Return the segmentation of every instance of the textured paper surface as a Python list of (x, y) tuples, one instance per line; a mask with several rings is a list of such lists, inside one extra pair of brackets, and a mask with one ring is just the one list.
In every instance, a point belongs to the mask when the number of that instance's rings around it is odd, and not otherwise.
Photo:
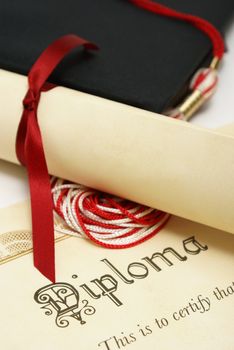
[[(167, 118), (145, 111), (61, 87), (57, 87), (42, 96), (38, 115), (44, 142), (46, 155), (50, 172), (55, 175), (133, 200), (183, 217), (230, 232), (234, 233), (234, 218), (233, 214), (234, 200), (234, 137), (226, 135)], [(22, 100), (27, 88), (27, 81), (25, 77), (4, 71), (0, 71), (0, 90), (5, 92), (0, 95), (0, 130), (2, 130), (0, 141), (0, 157), (13, 162), (17, 162), (15, 151), (15, 142), (16, 132), (22, 111)]]
[[(0, 301), (1, 313), (0, 321), (1, 337), (1, 346), (4, 350), (23, 349), (33, 350), (46, 349), (63, 349), (67, 348), (85, 350), (95, 349), (100, 350), (114, 350), (125, 349), (140, 350), (144, 348), (150, 350), (169, 350), (173, 348), (182, 350), (211, 349), (233, 350), (234, 296), (234, 280), (233, 275), (234, 253), (234, 236), (229, 234), (181, 219), (172, 217), (165, 229), (152, 239), (136, 247), (125, 250), (108, 250), (98, 247), (86, 240), (72, 237), (57, 243), (56, 248), (57, 284), (51, 285), (33, 266), (31, 253), (0, 265), (1, 297)], [(23, 204), (0, 210), (0, 237), (5, 232), (28, 229), (30, 220), (27, 205)], [(92, 296), (87, 292), (88, 288), (93, 292)]]

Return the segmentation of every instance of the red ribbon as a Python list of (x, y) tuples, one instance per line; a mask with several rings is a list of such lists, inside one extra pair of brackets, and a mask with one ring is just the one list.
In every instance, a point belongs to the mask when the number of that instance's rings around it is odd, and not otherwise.
[(46, 162), (40, 130), (37, 117), (37, 110), (40, 99), (41, 92), (49, 90), (55, 86), (45, 82), (50, 75), (63, 58), (72, 50), (77, 47), (82, 46), (86, 49), (97, 49), (96, 45), (85, 40), (75, 35), (65, 35), (55, 41), (44, 50), (32, 67), (28, 76), (28, 81), (29, 87), (23, 102), (24, 109), (18, 129), (16, 141), (16, 153), (19, 160), (27, 169), (30, 188), (32, 220), (33, 244), (33, 254), (35, 267), (46, 277), (53, 282), (55, 282), (55, 261), (54, 238), (53, 205), (51, 191), (50, 179)]
[(200, 17), (193, 15), (177, 11), (173, 9), (151, 0), (129, 0), (134, 4), (139, 7), (159, 15), (171, 18), (190, 23), (195, 27), (206, 34), (210, 39), (212, 43), (213, 49), (213, 55), (221, 59), (224, 53), (224, 42), (222, 37), (219, 31), (208, 21)]

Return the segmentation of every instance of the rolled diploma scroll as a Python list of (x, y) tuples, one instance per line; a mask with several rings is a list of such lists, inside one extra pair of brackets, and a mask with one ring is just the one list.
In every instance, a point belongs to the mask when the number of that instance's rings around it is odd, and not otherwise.
[[(62, 87), (56, 87), (50, 91), (42, 94), (38, 112), (38, 116), (49, 172), (54, 175), (103, 191), (122, 197), (204, 224), (229, 232), (234, 233), (234, 137), (198, 127), (182, 121), (175, 120), (133, 107)], [(13, 162), (18, 163), (15, 151), (16, 134), (22, 111), (22, 100), (27, 90), (27, 77), (0, 70), (0, 158)]]

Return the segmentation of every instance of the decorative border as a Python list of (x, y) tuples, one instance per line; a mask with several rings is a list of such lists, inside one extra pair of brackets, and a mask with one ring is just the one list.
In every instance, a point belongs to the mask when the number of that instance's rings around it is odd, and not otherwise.
[[(11, 261), (28, 254), (32, 252), (33, 250), (33, 248), (31, 248), (29, 249), (24, 251), (9, 257), (4, 258), (1, 260), (0, 261), (0, 265), (2, 265), (6, 263)], [(55, 240), (55, 243), (59, 242), (71, 237), (71, 236), (64, 234), (63, 236), (59, 237), (58, 236)]]

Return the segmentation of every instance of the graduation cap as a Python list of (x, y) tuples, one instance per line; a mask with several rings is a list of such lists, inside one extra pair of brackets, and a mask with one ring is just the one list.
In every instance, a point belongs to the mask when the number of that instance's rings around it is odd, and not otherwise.
[[(54, 282), (55, 278), (53, 244), (53, 227), (52, 204), (48, 175), (36, 113), (40, 98), (41, 91), (49, 91), (55, 84), (154, 112), (160, 112), (177, 104), (185, 94), (189, 80), (196, 69), (209, 60), (212, 54), (212, 43), (215, 54), (212, 70), (223, 55), (223, 43), (220, 34), (210, 22), (223, 32), (229, 20), (233, 9), (231, 1), (226, 0), (221, 3), (209, 0), (192, 2), (180, 1), (176, 7), (175, 1), (163, 1), (163, 4), (192, 15), (185, 15), (162, 6), (148, 0), (123, 1), (119, 0), (91, 1), (71, 1), (66, 3), (54, 1), (42, 1), (35, 3), (25, 0), (20, 3), (12, 3), (10, 13), (4, 1), (0, 4), (1, 20), (5, 33), (0, 38), (1, 48), (0, 65), (2, 69), (22, 74), (29, 74), (29, 89), (24, 99), (24, 110), (17, 136), (17, 154), (20, 161), (27, 166), (30, 182), (33, 220), (34, 260), (36, 266)], [(77, 62), (77, 51), (66, 57), (49, 79), (50, 84), (46, 83), (47, 78), (64, 56), (77, 46), (83, 46), (89, 49), (96, 49), (95, 42), (101, 49), (101, 54), (94, 55), (89, 52), (80, 53), (79, 65)], [(187, 109), (188, 100), (179, 110), (173, 110), (172, 116), (180, 118), (191, 114), (191, 100)], [(56, 41), (37, 59), (40, 54), (49, 43), (67, 32), (72, 32), (88, 39), (87, 41), (76, 36), (66, 36)], [(196, 88), (203, 80), (207, 73), (204, 71), (194, 78), (192, 85)], [(168, 219), (168, 215), (159, 213), (162, 225), (153, 231), (156, 233)], [(203, 96), (192, 96), (192, 110), (194, 110), (194, 101), (199, 104)], [(217, 81), (212, 80), (211, 85), (205, 88), (205, 92), (209, 95)], [(131, 236), (127, 233), (122, 233), (121, 238)], [(153, 235), (150, 231), (144, 238)], [(151, 214), (147, 221), (153, 219)], [(85, 223), (91, 224), (91, 219)], [(93, 241), (99, 241), (92, 236)], [(136, 241), (142, 242), (142, 237)], [(114, 205), (118, 206), (118, 199)], [(102, 245), (108, 246), (99, 240)]]
[[(98, 45), (101, 51), (98, 55), (87, 54), (78, 61), (77, 52), (71, 53), (62, 63), (50, 79), (52, 83), (81, 91), (155, 112), (161, 112), (177, 102), (185, 92), (186, 86), (190, 78), (200, 66), (211, 57), (212, 45), (208, 37), (188, 23), (161, 16), (145, 10), (128, 0), (102, 0), (70, 1), (42, 0), (36, 3), (29, 0), (23, 0), (19, 2), (13, 2), (9, 7), (7, 1), (1, 1), (0, 8), (1, 33), (0, 38), (1, 53), (0, 58), (0, 68), (26, 75), (40, 54), (52, 41), (65, 34), (74, 33)], [(233, 0), (205, 0), (187, 1), (163, 0), (159, 2), (176, 10), (198, 16), (207, 20), (223, 33), (227, 27), (234, 9)]]

